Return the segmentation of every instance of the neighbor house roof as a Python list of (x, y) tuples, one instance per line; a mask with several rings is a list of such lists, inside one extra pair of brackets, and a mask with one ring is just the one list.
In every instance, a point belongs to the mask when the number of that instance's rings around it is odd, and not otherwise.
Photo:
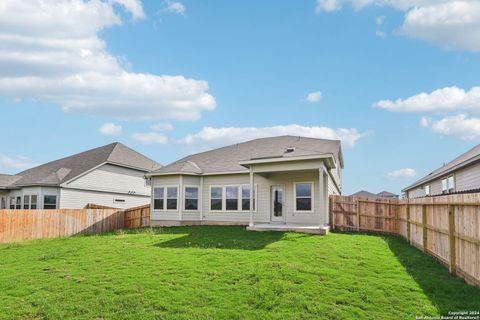
[(340, 166), (343, 167), (343, 161), (341, 149), (341, 144), (339, 140), (330, 140), (309, 138), (294, 136), (278, 136), (280, 137), (262, 138), (232, 145), (188, 156), (152, 172), (148, 175), (184, 173), (197, 174), (240, 172), (248, 172), (247, 168), (239, 163), (245, 161), (263, 159), (280, 159), (297, 158), (309, 156), (316, 156), (329, 155), (339, 160)]
[(349, 196), (353, 197), (357, 197), (376, 198), (383, 198), (398, 197), (398, 195), (392, 193), (387, 191), (383, 191), (377, 194), (372, 193), (364, 190), (360, 191)]
[(352, 197), (359, 197), (376, 198), (377, 196), (378, 195), (373, 193), (363, 190), (356, 193), (349, 195)]
[(161, 165), (139, 153), (120, 143), (116, 142), (108, 145), (93, 149), (51, 162), (26, 170), (15, 175), (16, 179), (7, 186), (10, 188), (33, 185), (48, 185), (57, 186), (78, 176), (104, 163), (108, 163), (132, 168), (147, 172), (161, 167)]
[(14, 175), (0, 174), (0, 189), (5, 189), (10, 185), (19, 179), (21, 178), (19, 177)]
[(480, 144), (479, 144), (450, 162), (437, 169), (426, 176), (418, 180), (401, 191), (407, 191), (422, 185), (436, 179), (448, 174), (452, 172), (467, 166), (480, 160)]

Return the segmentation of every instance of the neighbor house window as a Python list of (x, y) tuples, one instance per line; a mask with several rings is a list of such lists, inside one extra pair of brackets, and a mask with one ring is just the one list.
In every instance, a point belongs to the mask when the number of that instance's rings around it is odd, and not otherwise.
[(31, 209), (29, 208), (30, 206), (30, 196), (28, 195), (24, 195), (23, 208), (26, 209)]
[(44, 199), (43, 209), (56, 209), (57, 207), (57, 196), (55, 195), (46, 195), (45, 194)]
[(37, 209), (37, 205), (38, 197), (37, 195), (31, 195), (30, 200), (30, 209), (34, 209), (33, 210)]
[(192, 187), (187, 187), (189, 186), (185, 187), (184, 200), (184, 209), (187, 210), (198, 210), (198, 197), (199, 191), (198, 193), (199, 188), (194, 186)]
[(451, 193), (454, 192), (455, 187), (454, 180), (454, 176), (451, 176), (442, 180), (442, 192), (443, 194), (447, 193)]
[(17, 209), (21, 209), (21, 205), (22, 199), (21, 199), (22, 197), (21, 196), (17, 196), (16, 199), (16, 203), (15, 208)]
[(0, 202), (0, 209), (6, 209), (6, 199), (5, 197), (1, 197)]
[(231, 211), (238, 211), (238, 204), (239, 188), (236, 186), (228, 186), (224, 189), (226, 189), (226, 210)]
[(10, 197), (9, 208), (11, 209), (15, 209), (15, 197)]
[(425, 194), (426, 196), (430, 195), (430, 185), (426, 185), (425, 188)]
[(164, 208), (164, 199), (165, 199), (164, 195), (164, 191), (165, 191), (164, 187), (157, 187), (159, 188), (154, 188), (154, 210), (163, 210)]
[(450, 193), (454, 192), (455, 186), (454, 181), (454, 177), (452, 176), (447, 179), (448, 191)]
[(223, 204), (223, 188), (221, 187), (211, 187), (210, 194), (210, 210), (215, 211), (221, 211), (223, 207), (222, 202)]
[[(250, 187), (249, 185), (245, 185), (243, 186), (242, 187), (242, 211), (249, 211), (250, 209)], [(253, 210), (255, 210), (255, 190), (256, 190), (254, 186), (253, 199)]]
[(177, 210), (178, 188), (176, 187), (167, 187), (167, 207), (166, 205), (167, 210)]
[(303, 211), (308, 212), (312, 211), (313, 201), (312, 202), (313, 192), (313, 183), (295, 183), (295, 191), (294, 189), (295, 197), (295, 211)]

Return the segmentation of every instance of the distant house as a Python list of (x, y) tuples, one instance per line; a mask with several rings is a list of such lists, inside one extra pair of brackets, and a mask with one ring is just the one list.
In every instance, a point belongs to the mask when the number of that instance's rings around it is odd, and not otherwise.
[(188, 156), (148, 174), (152, 181), (152, 199), (151, 220), (153, 224), (162, 225), (207, 224), (235, 224), (255, 226), (264, 225), (277, 226), (293, 224), (308, 225), (318, 228), (328, 228), (328, 194), (341, 194), (341, 172), (343, 168), (343, 160), (340, 141), (288, 136), (281, 136), (254, 140)]
[(120, 143), (115, 143), (87, 151), (26, 170), (15, 175), (0, 175), (0, 209), (46, 209), (83, 208), (89, 203), (111, 207), (124, 208), (146, 204), (150, 202), (150, 188), (147, 184), (144, 176), (147, 172), (162, 167), (157, 163)]
[(407, 198), (416, 198), (421, 197), (455, 193), (479, 192), (480, 188), (480, 144), (475, 147), (446, 164), (402, 190)]
[(372, 193), (364, 190), (360, 191), (349, 196), (355, 197), (370, 198), (380, 199), (393, 200), (399, 199), (399, 195), (394, 194), (386, 191), (383, 191), (377, 194)]

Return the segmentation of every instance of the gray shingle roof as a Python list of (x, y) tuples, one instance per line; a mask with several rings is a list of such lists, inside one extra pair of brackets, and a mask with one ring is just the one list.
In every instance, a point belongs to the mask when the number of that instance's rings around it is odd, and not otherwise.
[(434, 180), (454, 171), (464, 167), (480, 160), (480, 144), (479, 144), (450, 162), (437, 169), (426, 176), (418, 180), (409, 186), (402, 190), (403, 191), (410, 190), (430, 181)]
[(59, 185), (105, 162), (135, 168), (146, 172), (160, 168), (161, 165), (137, 152), (120, 143), (116, 142), (108, 145), (93, 149), (51, 162), (26, 170), (15, 175), (16, 180), (9, 184), (8, 188), (32, 185)]
[[(158, 174), (179, 173), (179, 172), (196, 174), (207, 173), (248, 171), (248, 169), (238, 163), (241, 161), (267, 158), (294, 157), (299, 156), (332, 154), (335, 159), (340, 159), (341, 166), (343, 167), (343, 160), (341, 150), (341, 144), (339, 140), (330, 140), (309, 138), (293, 136), (281, 136), (275, 137), (257, 139), (224, 147), (188, 156), (161, 168), (150, 173), (152, 175)], [(285, 153), (287, 148), (295, 148), (292, 152)]]
[(8, 186), (15, 182), (17, 180), (21, 178), (19, 177), (14, 175), (0, 174), (0, 189), (4, 189)]
[(357, 197), (372, 198), (376, 198), (378, 197), (377, 194), (372, 193), (364, 190), (363, 190), (356, 193), (349, 195), (352, 197)]

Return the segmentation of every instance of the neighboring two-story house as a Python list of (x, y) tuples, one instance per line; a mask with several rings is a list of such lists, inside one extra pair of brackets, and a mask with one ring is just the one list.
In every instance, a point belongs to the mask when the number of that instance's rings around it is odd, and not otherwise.
[(128, 208), (150, 203), (150, 187), (144, 177), (147, 172), (158, 169), (161, 165), (120, 143), (113, 143), (108, 145), (90, 150), (29, 169), (14, 175), (0, 175), (0, 209), (52, 209), (83, 208), (89, 203), (103, 206), (119, 208)]
[(343, 168), (343, 160), (340, 141), (288, 136), (258, 139), (192, 155), (147, 174), (151, 179), (152, 190), (151, 219), (153, 225), (220, 224), (238, 224), (254, 226), (260, 224), (294, 224), (311, 225), (320, 228), (328, 228), (329, 221), (328, 208), (328, 194), (341, 194), (341, 172)]
[(457, 193), (478, 192), (480, 189), (480, 145), (478, 145), (450, 162), (446, 164), (402, 190), (406, 198), (415, 198), (429, 196), (433, 196), (445, 194)]

